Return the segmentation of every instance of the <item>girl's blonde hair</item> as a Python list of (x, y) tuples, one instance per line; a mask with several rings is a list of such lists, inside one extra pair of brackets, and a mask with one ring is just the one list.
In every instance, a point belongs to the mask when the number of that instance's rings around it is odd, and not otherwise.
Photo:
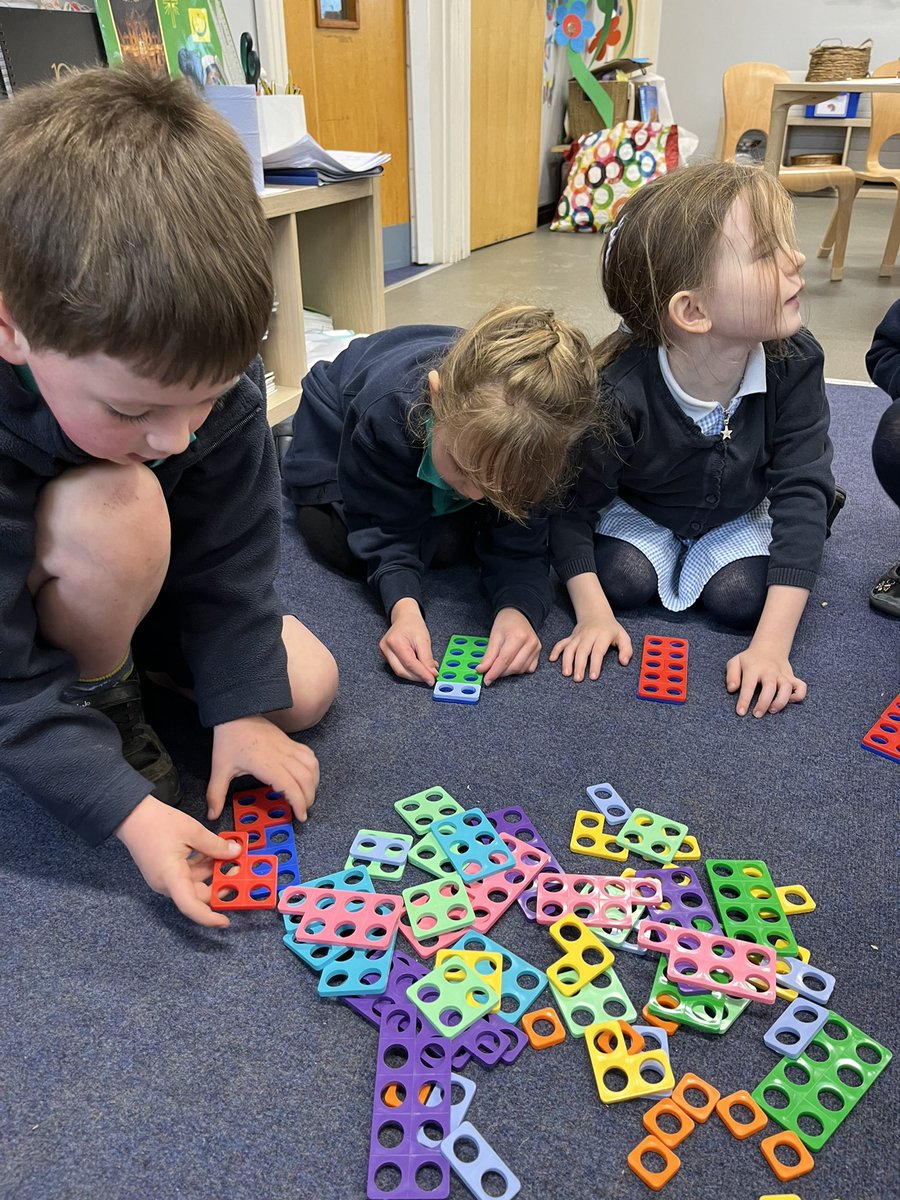
[(623, 324), (595, 348), (595, 361), (601, 370), (632, 345), (651, 347), (669, 344), (667, 312), (670, 299), (681, 290), (700, 290), (712, 284), (720, 250), (723, 224), (738, 195), (746, 200), (755, 237), (762, 244), (776, 244), (790, 254), (796, 245), (790, 197), (775, 177), (760, 167), (731, 163), (707, 162), (675, 171), (638, 190), (620, 212), (606, 238), (601, 271), (602, 285), (610, 306), (622, 319)]
[(597, 403), (597, 374), (589, 341), (578, 329), (556, 318), (552, 311), (521, 303), (506, 303), (493, 308), (460, 336), (437, 367), (441, 384), (431, 399), (434, 427), (448, 431), (453, 456), (462, 472), (494, 507), (518, 521), (531, 509), (561, 489), (571, 475), (573, 446), (590, 432), (605, 434), (607, 425)]

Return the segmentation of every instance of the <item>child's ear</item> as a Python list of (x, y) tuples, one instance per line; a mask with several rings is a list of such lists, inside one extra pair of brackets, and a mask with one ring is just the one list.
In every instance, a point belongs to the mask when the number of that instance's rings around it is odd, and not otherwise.
[(435, 398), (440, 389), (440, 378), (437, 370), (433, 369), (428, 372), (428, 380), (429, 390), (432, 398)]
[(668, 304), (668, 316), (673, 325), (684, 332), (694, 334), (708, 333), (712, 327), (712, 322), (706, 310), (706, 306), (697, 292), (685, 290), (677, 293), (671, 298)]
[(26, 363), (29, 352), (28, 342), (16, 324), (0, 295), (0, 357), (8, 362), (20, 365)]

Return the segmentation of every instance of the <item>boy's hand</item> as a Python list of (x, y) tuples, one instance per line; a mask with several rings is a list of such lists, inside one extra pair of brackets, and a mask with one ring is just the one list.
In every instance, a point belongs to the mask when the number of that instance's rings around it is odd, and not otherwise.
[(619, 662), (624, 666), (630, 662), (633, 653), (631, 640), (625, 628), (610, 615), (609, 619), (602, 618), (578, 622), (569, 636), (557, 642), (550, 654), (549, 660), (552, 664), (562, 655), (562, 674), (566, 677), (573, 677), (576, 682), (582, 682), (588, 667), (590, 679), (595, 680), (600, 676), (603, 658), (610, 647), (617, 645)]
[(767, 713), (777, 713), (784, 709), (788, 703), (802, 702), (807, 696), (807, 684), (794, 674), (787, 657), (761, 648), (755, 649), (752, 643), (747, 650), (731, 658), (726, 665), (726, 686), (729, 693), (739, 692), (736, 708), (737, 715), (743, 717), (749, 712), (755, 690), (759, 687), (759, 696), (752, 712), (753, 717), (760, 718)]
[(433, 656), (430, 635), (417, 602), (411, 598), (403, 598), (394, 605), (391, 612), (391, 626), (379, 643), (380, 650), (393, 672), (400, 678), (424, 683), (433, 688), (439, 665)]
[(262, 783), (283, 794), (290, 804), (296, 819), (302, 823), (306, 820), (308, 808), (313, 804), (319, 780), (319, 768), (315, 754), (306, 746), (293, 740), (262, 715), (255, 715), (225, 723), (214, 728), (211, 770), (207, 792), (208, 818), (215, 819), (222, 813), (229, 785), (235, 776), (247, 774), (252, 775)]
[(234, 858), (240, 851), (239, 845), (221, 838), (189, 816), (147, 795), (115, 830), (115, 834), (126, 846), (150, 888), (159, 894), (169, 896), (184, 915), (200, 925), (221, 928), (229, 926), (228, 917), (209, 908), (210, 886), (206, 881), (212, 875), (213, 860)]
[(500, 610), (494, 620), (485, 654), (477, 669), (483, 676), (484, 685), (489, 686), (494, 680), (503, 676), (532, 673), (536, 670), (540, 658), (541, 643), (527, 618), (515, 608), (505, 608)]

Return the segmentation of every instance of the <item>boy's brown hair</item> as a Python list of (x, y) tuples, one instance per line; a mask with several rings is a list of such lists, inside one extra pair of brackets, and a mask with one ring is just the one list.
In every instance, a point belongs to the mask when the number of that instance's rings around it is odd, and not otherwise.
[(602, 435), (606, 425), (597, 401), (597, 376), (588, 339), (579, 330), (557, 318), (552, 311), (521, 303), (507, 303), (495, 307), (459, 336), (438, 368), (440, 386), (432, 401), (434, 427), (449, 431), (453, 456), (461, 470), (496, 509), (520, 521), (529, 510), (557, 493), (572, 474), (574, 446), (590, 432)]
[(24, 90), (0, 106), (0, 296), (33, 350), (60, 352), (76, 358), (99, 352), (126, 362), (135, 372), (165, 385), (227, 379), (242, 372), (255, 355), (271, 314), (270, 234), (251, 177), (247, 154), (237, 134), (187, 83), (130, 66), (119, 69), (94, 69), (66, 75), (60, 81)]
[(724, 221), (738, 196), (746, 198), (753, 230), (762, 248), (778, 246), (789, 252), (796, 246), (790, 197), (776, 178), (760, 167), (724, 162), (706, 162), (674, 171), (637, 190), (621, 210), (606, 238), (601, 271), (602, 284), (610, 307), (622, 318), (623, 326), (599, 343), (594, 354), (601, 370), (633, 344), (651, 348), (669, 345), (668, 301), (681, 290), (701, 290), (711, 285), (722, 246), (721, 234)]

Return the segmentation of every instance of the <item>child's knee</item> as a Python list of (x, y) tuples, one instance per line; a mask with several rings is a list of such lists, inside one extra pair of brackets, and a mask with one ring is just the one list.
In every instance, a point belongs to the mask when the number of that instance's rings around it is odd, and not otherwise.
[(288, 668), (292, 694), (294, 701), (292, 707), (281, 714), (277, 723), (290, 733), (309, 728), (319, 722), (331, 706), (338, 689), (339, 677), (336, 661), (325, 645), (293, 616), (284, 616), (283, 621), (283, 639), (288, 655)]
[(704, 607), (711, 618), (722, 625), (738, 630), (747, 630), (755, 628), (761, 616), (767, 596), (768, 556), (754, 556), (738, 560), (722, 568), (708, 581), (701, 594)]
[(881, 416), (873, 441), (872, 450), (873, 463), (880, 480), (884, 484), (883, 476), (895, 473), (900, 465), (900, 399), (893, 402)]
[(637, 608), (651, 602), (658, 593), (658, 576), (653, 564), (638, 548), (621, 539), (598, 534), (594, 538), (595, 560), (599, 577), (610, 605), (616, 610)]
[(41, 494), (36, 513), (37, 570), (45, 576), (63, 577), (72, 573), (101, 572), (108, 578), (144, 580), (153, 577), (162, 580), (168, 565), (171, 538), (167, 504), (155, 475), (146, 467), (106, 463), (70, 469), (46, 485)]

